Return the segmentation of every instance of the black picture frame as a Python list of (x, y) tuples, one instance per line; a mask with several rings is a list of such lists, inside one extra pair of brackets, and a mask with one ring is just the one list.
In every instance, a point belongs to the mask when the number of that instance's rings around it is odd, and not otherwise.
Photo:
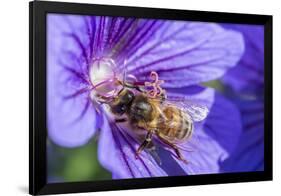
[[(30, 30), (29, 35), (30, 65), (29, 70), (30, 78), (29, 101), (29, 124), (30, 128), (29, 135), (29, 163), (29, 193), (33, 195), (42, 194), (72, 193), (83, 192), (134, 189), (164, 187), (212, 184), (223, 183), (246, 182), (272, 180), (272, 94), (272, 16), (268, 15), (263, 15), (241, 14), (213, 12), (164, 9), (133, 7), (84, 4), (57, 2), (34, 1), (29, 3), (29, 14)], [(95, 15), (117, 16), (182, 20), (231, 23), (252, 24), (257, 24), (264, 25), (265, 32), (264, 47), (265, 70), (264, 74), (265, 80), (265, 103), (264, 101), (265, 113), (264, 125), (266, 131), (264, 137), (264, 158), (265, 163), (263, 172), (226, 173), (220, 174), (196, 175), (188, 176), (130, 179), (105, 181), (85, 182), (61, 183), (47, 184), (46, 137), (47, 137), (46, 108), (46, 13), (64, 13), (84, 15), (90, 14)]]

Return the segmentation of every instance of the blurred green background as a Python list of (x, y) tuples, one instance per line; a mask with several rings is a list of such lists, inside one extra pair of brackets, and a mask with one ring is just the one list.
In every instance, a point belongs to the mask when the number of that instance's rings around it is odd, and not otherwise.
[(89, 181), (106, 180), (111, 179), (111, 174), (100, 165), (98, 161), (97, 152), (97, 142), (94, 137), (89, 143), (81, 147), (75, 148), (64, 148), (56, 145), (49, 140), (48, 139), (47, 145), (48, 155), (47, 159), (48, 171), (47, 170), (48, 176), (48, 183), (55, 182), (66, 182)]

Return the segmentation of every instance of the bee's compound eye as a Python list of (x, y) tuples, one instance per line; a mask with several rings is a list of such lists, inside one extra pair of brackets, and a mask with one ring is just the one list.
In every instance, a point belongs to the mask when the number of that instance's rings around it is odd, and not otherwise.
[(123, 113), (126, 109), (126, 106), (124, 105), (123, 104), (120, 108), (120, 109)]
[(134, 94), (133, 92), (129, 91), (123, 99), (125, 103), (129, 103), (133, 100)]
[(120, 114), (124, 114), (125, 113), (127, 109), (126, 105), (122, 105), (118, 106), (118, 113)]
[(125, 113), (127, 109), (127, 106), (124, 104), (118, 104), (120, 105), (116, 105), (115, 107), (112, 107), (112, 111), (113, 113), (121, 115)]

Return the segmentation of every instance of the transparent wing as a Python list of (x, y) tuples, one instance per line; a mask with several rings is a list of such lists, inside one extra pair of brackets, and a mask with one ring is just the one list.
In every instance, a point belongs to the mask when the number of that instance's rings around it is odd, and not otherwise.
[(190, 115), (193, 121), (198, 122), (203, 121), (207, 116), (209, 112), (209, 110), (206, 106), (199, 104), (196, 103), (189, 100), (184, 99), (180, 100), (173, 100), (168, 97), (166, 101), (166, 104), (171, 104), (175, 105), (186, 112)]

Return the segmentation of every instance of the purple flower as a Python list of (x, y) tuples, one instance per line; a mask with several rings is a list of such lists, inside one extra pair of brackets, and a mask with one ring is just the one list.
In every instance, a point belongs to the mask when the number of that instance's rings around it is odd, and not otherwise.
[[(227, 70), (236, 65), (244, 51), (244, 43), (241, 34), (232, 30), (227, 30), (216, 24), (212, 23), (154, 20), (114, 17), (81, 16), (49, 14), (47, 19), (48, 23), (48, 67), (48, 134), (50, 139), (57, 144), (66, 147), (76, 147), (86, 144), (94, 135), (98, 135), (98, 158), (101, 164), (112, 173), (112, 178), (122, 178), (215, 173), (220, 171), (219, 162), (226, 159), (236, 146), (241, 129), (239, 112), (233, 104), (210, 88), (202, 86), (201, 83), (217, 79), (223, 76)], [(126, 71), (129, 78), (148, 82), (151, 71), (158, 72), (160, 79), (165, 81), (162, 87), (167, 93), (169, 99), (177, 100), (182, 99), (203, 105), (208, 108), (210, 112), (206, 120), (200, 123), (195, 123), (194, 133), (191, 140), (181, 144), (181, 152), (189, 163), (187, 164), (175, 157), (173, 150), (162, 144), (154, 138), (157, 154), (148, 150), (141, 152), (140, 157), (136, 159), (136, 151), (140, 143), (137, 138), (132, 135), (132, 130), (120, 126), (109, 118), (109, 113), (104, 105), (99, 104), (95, 92), (104, 93), (104, 97), (115, 92), (115, 86), (109, 82), (101, 87), (93, 89), (93, 86), (105, 81), (109, 81), (118, 74)], [(162, 160), (160, 164), (157, 156)]]
[(223, 79), (224, 83), (229, 85), (234, 91), (239, 93), (244, 96), (251, 95), (258, 95), (255, 97), (261, 96), (263, 92), (264, 84), (264, 31), (263, 26), (257, 25), (235, 25), (229, 24), (231, 25), (223, 25), (227, 28), (242, 32), (244, 37), (245, 43), (245, 52), (241, 59), (236, 67), (229, 70)]
[(236, 104), (240, 111), (242, 120), (243, 132), (239, 140), (239, 142), (234, 152), (229, 158), (222, 162), (221, 169), (228, 172), (261, 171), (264, 169), (264, 97), (264, 40), (264, 30), (263, 26), (255, 25), (226, 25), (227, 28), (234, 29), (243, 33), (245, 44), (245, 52), (243, 56), (236, 67), (229, 70), (229, 71), (224, 77), (224, 82), (232, 88), (232, 94), (237, 97)]

